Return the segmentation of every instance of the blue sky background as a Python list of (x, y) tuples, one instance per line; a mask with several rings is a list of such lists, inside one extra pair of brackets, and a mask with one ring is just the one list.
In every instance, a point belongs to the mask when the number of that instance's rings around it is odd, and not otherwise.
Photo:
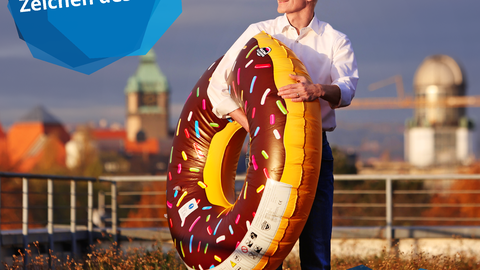
[[(468, 85), (467, 91), (468, 95), (480, 95), (480, 15), (480, 0), (407, 0), (397, 1), (375, 0), (319, 0), (316, 9), (317, 17), (328, 22), (335, 28), (347, 34), (352, 41), (359, 66), (360, 78), (356, 98), (377, 97), (394, 97), (396, 93), (394, 85), (374, 92), (366, 90), (369, 84), (398, 74), (402, 75), (407, 93), (411, 93), (413, 76), (418, 66), (426, 56), (439, 53), (449, 55), (456, 59), (464, 68)], [(91, 75), (86, 75), (47, 63), (33, 58), (24, 42), (18, 38), (13, 20), (5, 2), (0, 7), (0, 121), (4, 127), (10, 125), (34, 106), (42, 104), (65, 123), (77, 123), (98, 120), (102, 118), (123, 123), (125, 116), (125, 97), (123, 91), (128, 77), (134, 73), (138, 63), (138, 57), (127, 57)], [(199, 77), (212, 62), (224, 53), (249, 24), (278, 16), (275, 0), (184, 0), (182, 14), (154, 47), (160, 67), (168, 78), (171, 86), (172, 122), (176, 122), (177, 117), (186, 98)], [(392, 123), (401, 123), (414, 114), (412, 110), (355, 111), (339, 110), (337, 121), (347, 123), (359, 122)], [(468, 115), (480, 124), (480, 109), (468, 109)]]

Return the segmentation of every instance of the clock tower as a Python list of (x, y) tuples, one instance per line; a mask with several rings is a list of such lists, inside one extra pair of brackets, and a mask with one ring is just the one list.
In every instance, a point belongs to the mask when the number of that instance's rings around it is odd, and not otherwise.
[(135, 74), (129, 78), (125, 89), (126, 99), (126, 107), (127, 111), (126, 126), (127, 139), (130, 141), (144, 141), (151, 138), (156, 139), (167, 139), (169, 136), (169, 109), (168, 105), (169, 93), (169, 87), (168, 82), (165, 76), (161, 71), (156, 61), (156, 56), (152, 48), (146, 55), (140, 57), (140, 62)]

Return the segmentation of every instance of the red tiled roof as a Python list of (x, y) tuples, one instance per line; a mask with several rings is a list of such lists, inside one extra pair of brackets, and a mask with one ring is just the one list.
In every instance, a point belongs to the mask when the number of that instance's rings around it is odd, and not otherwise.
[(155, 138), (150, 138), (143, 142), (130, 141), (126, 140), (125, 141), (125, 148), (126, 152), (131, 153), (141, 154), (143, 153), (154, 154), (158, 154), (160, 149), (159, 145), (158, 140), (154, 139)]

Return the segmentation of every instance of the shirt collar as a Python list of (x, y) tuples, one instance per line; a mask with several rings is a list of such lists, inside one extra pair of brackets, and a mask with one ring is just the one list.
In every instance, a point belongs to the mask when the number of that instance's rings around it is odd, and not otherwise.
[[(322, 26), (321, 28), (320, 22), (317, 18), (315, 14), (313, 18), (307, 27), (304, 28), (309, 28), (313, 30), (317, 35), (321, 35), (323, 31), (322, 30)], [(282, 15), (278, 24), (278, 29), (276, 29), (280, 32), (282, 32), (285, 30), (290, 26), (291, 26), (285, 13), (283, 16)]]

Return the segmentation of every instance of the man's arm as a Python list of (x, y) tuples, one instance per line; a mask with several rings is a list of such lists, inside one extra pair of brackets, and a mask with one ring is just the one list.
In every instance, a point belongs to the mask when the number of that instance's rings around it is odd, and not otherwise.
[(285, 99), (289, 98), (290, 99), (295, 102), (312, 101), (318, 98), (321, 98), (327, 101), (331, 104), (339, 104), (341, 97), (341, 91), (339, 85), (314, 84), (310, 82), (303, 76), (293, 75), (289, 76), (298, 83), (292, 84), (281, 87), (278, 91), (278, 95)]
[(236, 41), (226, 53), (214, 72), (213, 72), (207, 92), (208, 96), (213, 106), (212, 112), (219, 118), (224, 118), (239, 108), (239, 107), (230, 96), (228, 90), (228, 86), (226, 82), (230, 71), (238, 54), (249, 40), (261, 30), (251, 24), (240, 37)]
[(280, 88), (278, 94), (284, 99), (288, 98), (295, 102), (307, 101), (311, 101), (317, 98), (321, 98), (329, 102), (331, 108), (334, 109), (340, 107), (348, 106), (355, 95), (355, 91), (358, 80), (358, 72), (357, 65), (351, 43), (345, 35), (338, 39), (335, 45), (330, 74), (332, 80), (332, 84), (314, 84), (302, 76), (293, 75), (289, 76), (298, 83), (285, 86)]
[(247, 117), (244, 112), (241, 108), (239, 108), (233, 111), (228, 114), (231, 118), (237, 122), (249, 133), (249, 126)]

